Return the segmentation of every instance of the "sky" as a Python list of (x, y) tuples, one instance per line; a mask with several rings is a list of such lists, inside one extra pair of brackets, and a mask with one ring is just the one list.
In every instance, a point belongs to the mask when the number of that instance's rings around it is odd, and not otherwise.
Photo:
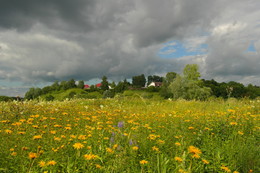
[(219, 0), (215, 1), (203, 0), (104, 0), (22, 0), (1, 0), (0, 11), (0, 95), (21, 96), (32, 87), (42, 87), (58, 81), (74, 79), (79, 80), (84, 80), (86, 84), (97, 81), (104, 75), (115, 82), (141, 74), (163, 76), (168, 72), (175, 72), (180, 73), (186, 64), (199, 64), (202, 79), (214, 79), (219, 82), (237, 81), (246, 85), (250, 83), (260, 86), (260, 0)]

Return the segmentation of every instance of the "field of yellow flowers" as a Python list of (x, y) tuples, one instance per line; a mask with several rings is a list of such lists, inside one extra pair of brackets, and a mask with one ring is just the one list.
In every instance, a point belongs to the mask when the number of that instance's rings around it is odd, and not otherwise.
[(148, 100), (133, 98), (120, 98), (116, 99), (76, 100), (45, 102), (28, 101), (22, 102), (0, 102), (0, 172), (7, 173), (22, 172), (66, 172), (70, 173), (83, 172), (148, 172), (167, 173), (176, 172), (185, 173), (228, 172), (237, 173), (260, 172), (259, 122), (260, 108), (260, 100), (251, 101), (247, 100), (242, 101), (232, 100), (225, 101), (221, 100), (202, 102), (190, 101)]

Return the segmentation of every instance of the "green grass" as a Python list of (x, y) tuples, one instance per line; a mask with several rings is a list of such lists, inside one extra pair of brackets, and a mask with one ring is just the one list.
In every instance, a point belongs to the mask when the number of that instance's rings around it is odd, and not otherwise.
[[(211, 172), (260, 172), (259, 126), (260, 104), (259, 100), (252, 101), (246, 100), (240, 101), (231, 99), (226, 101), (220, 100), (214, 100), (203, 102), (178, 100), (180, 101), (145, 99), (141, 96), (144, 92), (140, 91), (131, 96), (118, 97), (114, 99), (78, 99), (62, 101), (44, 102), (31, 101), (25, 102), (0, 102), (0, 172), (108, 172), (182, 172), (196, 173)], [(35, 153), (37, 157), (33, 158), (31, 153)], [(83, 144), (82, 148), (74, 148)]]

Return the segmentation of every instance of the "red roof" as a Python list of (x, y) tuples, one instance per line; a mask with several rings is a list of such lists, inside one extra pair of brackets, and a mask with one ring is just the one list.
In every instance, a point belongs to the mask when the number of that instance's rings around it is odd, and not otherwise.
[(100, 83), (96, 84), (97, 89), (98, 88), (102, 86), (101, 85), (103, 84)]
[(91, 87), (88, 85), (84, 85), (84, 89), (89, 89)]

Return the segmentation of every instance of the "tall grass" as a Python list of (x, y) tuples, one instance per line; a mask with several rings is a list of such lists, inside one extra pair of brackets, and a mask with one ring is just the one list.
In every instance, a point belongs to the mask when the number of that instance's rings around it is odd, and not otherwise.
[(215, 100), (204, 102), (191, 101), (149, 100), (137, 97), (119, 97), (115, 99), (75, 100), (66, 101), (42, 102), (33, 101), (0, 103), (0, 172), (110, 172), (187, 172), (191, 173), (216, 172), (260, 172), (259, 124), (260, 106), (260, 101)]

